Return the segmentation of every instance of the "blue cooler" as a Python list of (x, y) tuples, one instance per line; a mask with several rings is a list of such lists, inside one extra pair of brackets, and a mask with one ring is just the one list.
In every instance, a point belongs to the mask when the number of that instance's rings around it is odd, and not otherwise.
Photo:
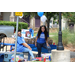
[(0, 50), (0, 62), (3, 62), (4, 60), (4, 53), (6, 52), (1, 52)]
[(4, 60), (4, 54), (0, 54), (0, 62), (3, 62)]
[[(4, 61), (6, 62), (10, 62), (11, 60), (11, 56), (15, 53), (13, 52), (5, 52), (4, 55)], [(24, 57), (23, 53), (19, 52), (16, 52), (16, 55), (20, 55), (20, 56)]]

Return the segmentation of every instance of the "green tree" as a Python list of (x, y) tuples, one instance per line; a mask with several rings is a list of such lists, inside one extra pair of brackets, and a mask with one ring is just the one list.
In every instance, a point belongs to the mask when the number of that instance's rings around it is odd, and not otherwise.
[[(58, 17), (59, 12), (58, 14), (58, 12), (44, 12), (44, 14), (47, 18), (47, 23), (48, 35), (49, 33), (49, 27), (50, 19), (53, 17), (55, 19), (59, 18)], [(38, 16), (37, 13), (38, 12), (24, 12), (24, 17), (25, 15), (29, 16), (29, 14), (32, 18), (34, 16)]]
[(63, 12), (62, 15), (63, 16), (72, 22), (74, 22), (75, 24), (75, 12)]
[(54, 20), (57, 19), (58, 19), (58, 14), (60, 13), (56, 12), (45, 12), (45, 16), (47, 17), (47, 23), (48, 33), (49, 35), (49, 26), (50, 20), (53, 16)]

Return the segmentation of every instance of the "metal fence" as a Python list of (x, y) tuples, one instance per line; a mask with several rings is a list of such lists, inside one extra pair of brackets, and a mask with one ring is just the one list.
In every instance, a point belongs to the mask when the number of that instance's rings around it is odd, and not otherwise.
[[(0, 37), (0, 52), (2, 48), (2, 51), (4, 51), (4, 37), (6, 36), (2, 35)], [(3, 44), (1, 44), (2, 40), (3, 38)]]

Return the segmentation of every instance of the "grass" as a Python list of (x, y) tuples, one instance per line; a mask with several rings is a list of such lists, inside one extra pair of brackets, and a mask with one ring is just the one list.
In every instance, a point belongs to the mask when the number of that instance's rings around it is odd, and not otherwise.
[[(58, 35), (58, 33), (49, 33), (49, 35)], [(34, 36), (38, 35), (36, 34), (38, 33), (34, 33)]]
[(36, 34), (38, 33), (34, 33), (34, 36), (38, 35)]
[[(69, 30), (63, 30), (62, 33), (62, 42), (64, 46), (65, 44), (65, 46), (70, 43), (74, 46), (75, 46), (75, 33), (70, 33)], [(54, 41), (57, 46), (58, 42), (58, 34), (56, 33), (57, 36), (50, 37), (53, 41), (53, 43)]]
[(49, 33), (49, 35), (58, 35), (58, 33), (54, 32), (56, 33)]
[(75, 45), (75, 33), (72, 34), (74, 35), (69, 35), (69, 38), (70, 44), (71, 42), (74, 47)]

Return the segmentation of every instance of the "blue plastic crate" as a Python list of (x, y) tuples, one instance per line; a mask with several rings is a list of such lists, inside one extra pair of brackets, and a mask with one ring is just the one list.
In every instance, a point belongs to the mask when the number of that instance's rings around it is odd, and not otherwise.
[(52, 49), (57, 49), (57, 46), (55, 45), (50, 45), (52, 51)]

